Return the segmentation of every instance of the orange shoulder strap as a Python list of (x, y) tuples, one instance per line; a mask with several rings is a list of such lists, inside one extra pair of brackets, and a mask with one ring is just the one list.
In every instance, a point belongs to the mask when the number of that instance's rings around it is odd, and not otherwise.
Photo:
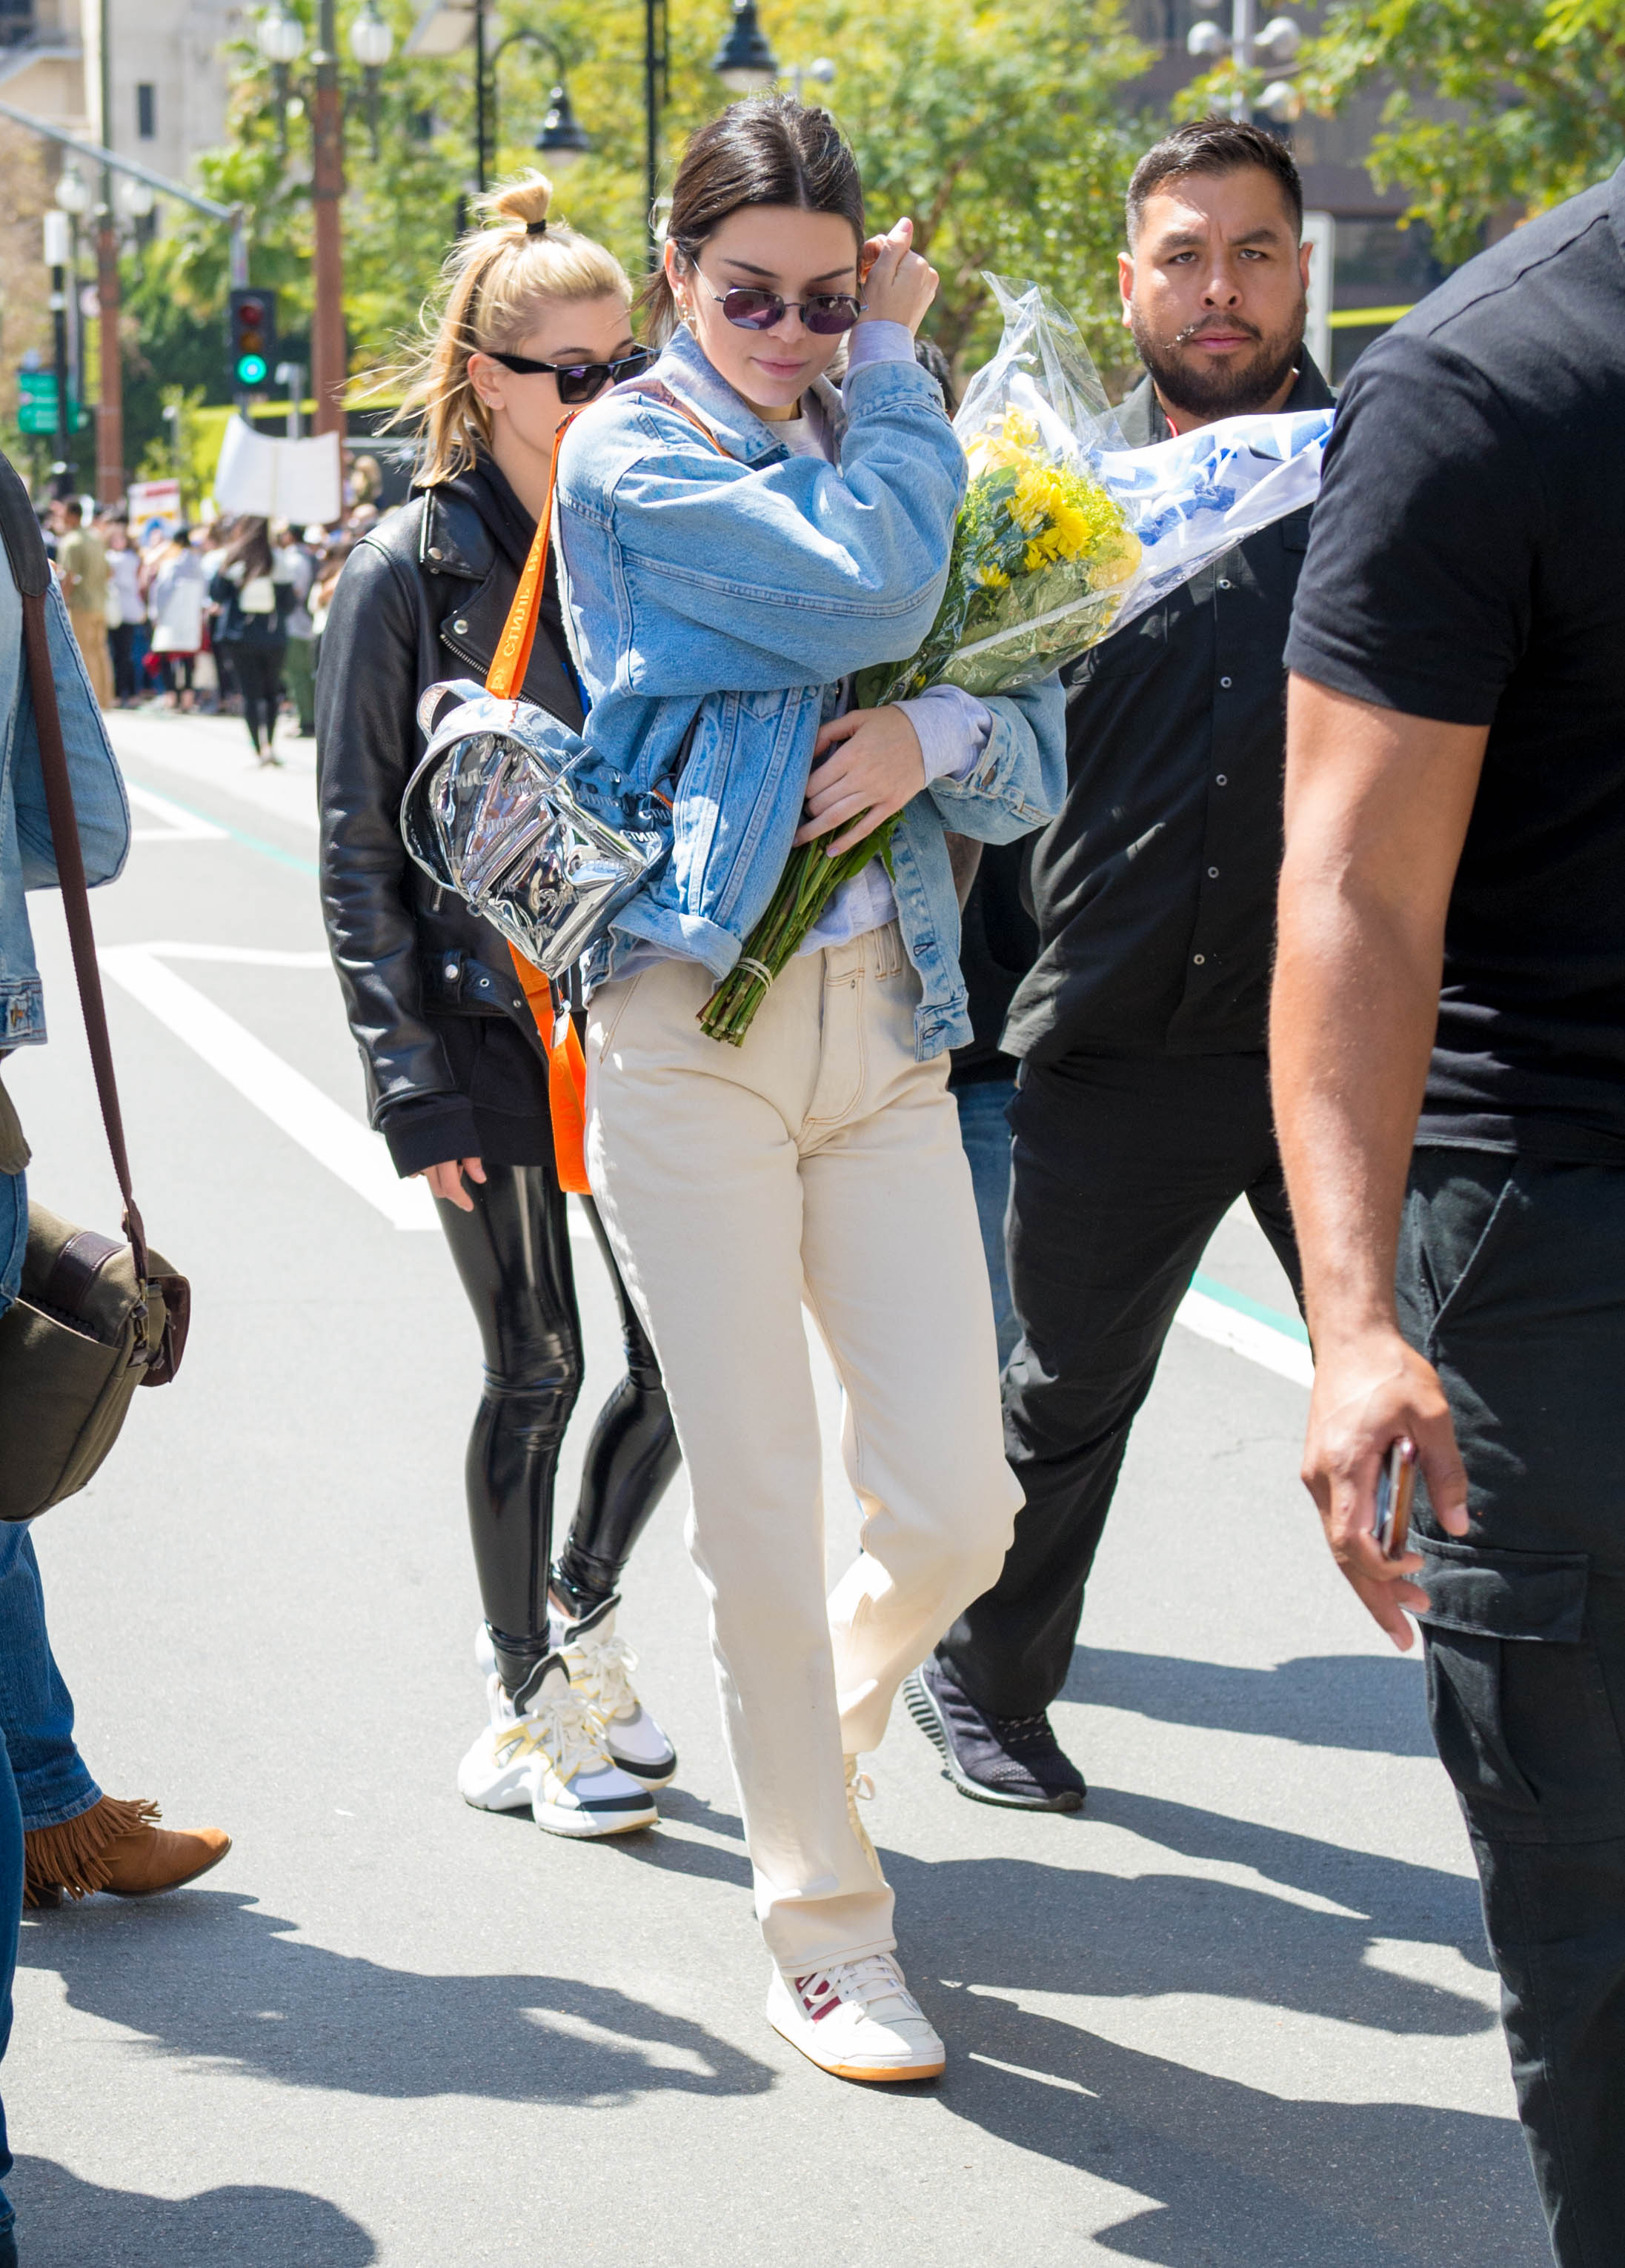
[[(580, 1042), (570, 1017), (560, 1006), (551, 982), (510, 944), (511, 958), (548, 1052), (549, 1103), (557, 1176), (566, 1192), (590, 1194), (585, 1160), (585, 1066)], [(500, 700), (512, 698), (523, 685), (533, 643), (550, 538), (560, 446), (574, 414), (562, 421), (555, 438), (547, 499), (486, 683), (487, 690)], [(658, 397), (688, 419), (722, 455), (727, 453), (699, 418), (661, 386)]]
[(559, 453), (563, 436), (573, 419), (573, 412), (562, 421), (554, 439), (547, 498), (486, 682), (486, 689), (498, 699), (512, 698), (523, 684), (533, 643), (550, 539)]
[(585, 1069), (581, 1046), (571, 1018), (559, 1006), (550, 981), (511, 945), (509, 953), (547, 1051), (549, 1111), (553, 1131), (555, 1167), (561, 1187), (569, 1193), (588, 1194), (591, 1190), (585, 1163)]
[[(486, 682), (486, 689), (500, 700), (513, 697), (523, 685), (533, 642), (550, 540), (559, 454), (563, 437), (577, 412), (573, 411), (561, 422), (554, 439), (546, 501)], [(721, 456), (728, 454), (702, 421), (661, 383), (640, 390), (679, 412)]]

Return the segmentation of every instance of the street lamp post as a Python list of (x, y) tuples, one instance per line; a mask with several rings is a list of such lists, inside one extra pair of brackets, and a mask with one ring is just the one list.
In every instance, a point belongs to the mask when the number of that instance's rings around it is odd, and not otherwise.
[(836, 76), (836, 66), (831, 59), (820, 57), (805, 65), (791, 63), (784, 67), (783, 77), (789, 82), (792, 99), (799, 106), (804, 105), (804, 84), (809, 81), (822, 86), (831, 85)]
[[(318, 45), (311, 59), (314, 75), (311, 109), (312, 130), (313, 312), (312, 328), (312, 380), (315, 403), (313, 427), (317, 434), (344, 430), (343, 394), (348, 376), (342, 297), (342, 261), (340, 207), (344, 190), (342, 101), (339, 74), (336, 0), (318, 0)], [(280, 150), (286, 154), (285, 119), (290, 70), (305, 49), (305, 30), (282, 0), (275, 0), (255, 26), (256, 44), (275, 71)], [(378, 76), (393, 50), (393, 36), (372, 0), (368, 0), (349, 33), (351, 54), (362, 68), (375, 154), (378, 137)]]
[[(1232, 0), (1231, 31), (1227, 36), (1217, 21), (1203, 18), (1193, 24), (1187, 36), (1187, 49), (1193, 58), (1212, 63), (1229, 53), (1237, 68), (1236, 84), (1230, 99), (1230, 115), (1239, 122), (1250, 119), (1253, 107), (1246, 92), (1244, 75), (1260, 62), (1289, 68), (1297, 54), (1303, 36), (1296, 21), (1286, 16), (1275, 17), (1256, 32), (1254, 0)], [(1297, 88), (1284, 77), (1265, 85), (1255, 107), (1276, 122), (1286, 124), (1299, 114), (1300, 100)]]
[[(427, 0), (407, 44), (408, 55), (442, 56), (460, 51), (472, 35), (474, 47), (474, 148), (476, 187), (484, 192), (494, 136), (495, 93), (489, 89), (485, 17), (489, 0)], [(659, 181), (661, 120), (665, 102), (668, 59), (665, 0), (644, 0), (643, 71), (647, 227), (651, 258), (658, 258), (660, 232), (655, 218)], [(757, 18), (756, 0), (732, 0), (732, 26), (711, 66), (732, 92), (764, 92), (777, 78), (778, 66)], [(591, 147), (590, 137), (575, 120), (561, 68), (561, 82), (553, 91), (551, 107), (536, 145), (559, 168)], [(808, 78), (826, 76), (822, 64), (807, 67)], [(524, 33), (511, 37), (531, 37), (552, 49), (544, 35)]]
[(592, 149), (592, 136), (577, 122), (565, 78), (565, 64), (560, 50), (548, 34), (523, 26), (507, 34), (489, 54), (488, 112), (492, 154), (500, 151), (500, 82), (498, 67), (504, 52), (516, 44), (529, 44), (540, 49), (559, 73), (559, 81), (551, 87), (548, 107), (534, 141), (534, 149), (548, 160), (548, 173), (555, 179), (572, 169)]
[(312, 59), (315, 74), (312, 179), (314, 310), (311, 332), (315, 432), (343, 431), (342, 398), (347, 375), (343, 311), (340, 203), (343, 193), (342, 132), (338, 74), (335, 0), (320, 0), (318, 49)]
[(349, 41), (354, 59), (362, 66), (371, 154), (375, 162), (379, 157), (379, 107), (380, 73), (393, 51), (393, 33), (378, 12), (373, 0), (369, 0), (362, 13), (352, 22)]
[[(125, 489), (120, 322), (120, 282), (114, 174), (105, 165), (101, 171), (99, 200), (97, 210), (97, 262), (100, 360), (97, 430), (96, 497), (99, 504), (117, 503)], [(111, 0), (99, 0), (99, 139), (105, 146), (112, 141)]]
[(733, 21), (727, 37), (712, 63), (711, 69), (734, 95), (741, 97), (767, 92), (778, 77), (778, 65), (758, 19), (755, 0), (732, 0)]
[(66, 280), (71, 246), (71, 229), (68, 214), (58, 207), (52, 207), (43, 215), (43, 256), (50, 275), (49, 305), (53, 327), (53, 353), (55, 384), (55, 461), (52, 469), (56, 496), (62, 498), (73, 494), (73, 479), (69, 456), (69, 385)]

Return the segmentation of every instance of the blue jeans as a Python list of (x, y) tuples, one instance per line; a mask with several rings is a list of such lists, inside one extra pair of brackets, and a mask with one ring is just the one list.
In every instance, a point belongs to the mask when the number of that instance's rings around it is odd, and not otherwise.
[[(4, 1741), (0, 1741), (0, 2060), (4, 2058), (12, 2022), (12, 1992), (23, 1895), (24, 1856), (23, 1826), (18, 1796)], [(4, 2103), (0, 2101), (0, 2181), (11, 2173), (13, 2161), (8, 2145)], [(0, 2188), (0, 2239), (11, 2230), (15, 2215), (4, 2191)]]
[(1011, 1182), (1011, 1136), (1006, 1113), (1015, 1091), (1013, 1079), (994, 1078), (954, 1087), (962, 1141), (971, 1168), (976, 1204), (993, 1300), (1000, 1365), (1006, 1363), (1021, 1333), (1012, 1301), (1005, 1258), (1004, 1230)]
[[(72, 1820), (99, 1801), (101, 1792), (89, 1773), (73, 1740), (73, 1704), (49, 1649), (39, 1567), (26, 1523), (0, 1524), (0, 1732), (10, 1755), (16, 1794), (26, 1828), (39, 1829)], [(26, 1176), (0, 1174), (0, 1314), (18, 1293), (26, 1232)]]
[[(4, 1739), (0, 1737), (0, 2060), (8, 2046), (12, 2018), (12, 1992), (23, 1896), (24, 1831), (18, 1793)], [(0, 1314), (11, 1304), (19, 1284), (26, 1226), (26, 1204), (24, 1175), (0, 1175)], [(7, 2142), (4, 2102), (0, 2100), (0, 2181), (11, 2172), (13, 2162)], [(11, 1638), (0, 1611), (0, 1678), (9, 1675)], [(11, 2232), (15, 2214), (0, 2188), (0, 2238)], [(6, 1543), (13, 1535), (26, 1544), (26, 1528), (7, 1530)], [(38, 1569), (34, 1572), (34, 1592), (38, 1596)], [(39, 1636), (44, 1639), (42, 1618)]]

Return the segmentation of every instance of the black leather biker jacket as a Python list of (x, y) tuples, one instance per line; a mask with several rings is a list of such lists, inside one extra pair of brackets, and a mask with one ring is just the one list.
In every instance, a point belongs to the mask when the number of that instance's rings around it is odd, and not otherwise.
[[(510, 1017), (533, 1049), (538, 1036), (503, 939), (450, 892), (438, 888), (406, 855), (397, 824), (403, 790), (425, 747), (415, 714), (421, 690), (441, 679), (486, 676), (517, 586), (518, 571), (475, 504), (478, 479), (422, 492), (367, 534), (342, 568), (322, 636), (316, 687), (321, 889), (328, 940), (366, 1075), (371, 1122), (385, 1132), (399, 1171), (482, 1152), (462, 1048), (451, 1046), (446, 1018)], [(575, 730), (583, 721), (550, 571), (523, 691)]]

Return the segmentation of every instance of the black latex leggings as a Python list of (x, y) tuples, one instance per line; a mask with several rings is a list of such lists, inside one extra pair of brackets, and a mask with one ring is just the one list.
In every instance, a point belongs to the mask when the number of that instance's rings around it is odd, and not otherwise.
[[(466, 1459), (467, 1495), (479, 1585), (504, 1683), (518, 1691), (530, 1667), (547, 1649), (547, 1606), (555, 1481), (562, 1439), (583, 1382), (583, 1359), (566, 1204), (551, 1167), (487, 1165), (485, 1183), (467, 1183), (474, 1202), (472, 1214), (440, 1200), (438, 1210), (482, 1335), (487, 1375)], [(628, 1371), (600, 1410), (586, 1452), (577, 1515), (560, 1561), (560, 1572), (576, 1592), (588, 1598), (607, 1596), (680, 1458), (656, 1357), (627, 1294), (591, 1199), (584, 1201), (619, 1301)]]
[(232, 643), (231, 659), (243, 702), (243, 713), (254, 748), (272, 746), (279, 703), (285, 647), (281, 642), (257, 643), (248, 639)]

